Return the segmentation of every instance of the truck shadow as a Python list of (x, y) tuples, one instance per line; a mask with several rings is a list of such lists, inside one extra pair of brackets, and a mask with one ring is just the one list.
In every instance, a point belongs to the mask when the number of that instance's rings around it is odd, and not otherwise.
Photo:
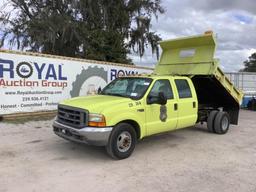
[(58, 140), (53, 146), (56, 155), (56, 153), (58, 153), (57, 157), (50, 160), (83, 160), (85, 159), (95, 161), (105, 161), (110, 159), (107, 155), (104, 147), (92, 146), (84, 144), (82, 144), (66, 141)]
[[(58, 153), (57, 157), (50, 160), (56, 161), (56, 160), (60, 161), (71, 160), (79, 160), (83, 161), (84, 159), (98, 162), (113, 161), (107, 154), (104, 147), (91, 146), (84, 144), (80, 144), (59, 139), (55, 139), (55, 143), (50, 149), (55, 151), (54, 154)], [(150, 136), (143, 139), (138, 142), (136, 146), (135, 151), (139, 151), (141, 152), (149, 150), (157, 150), (162, 147), (175, 148), (179, 145), (182, 144), (183, 140), (190, 139), (191, 134), (194, 135), (199, 133), (205, 134), (209, 134), (205, 126), (201, 125), (197, 125), (196, 127), (192, 127), (164, 133), (159, 134)]]
[[(163, 133), (147, 137), (141, 140), (137, 143), (136, 150), (142, 151), (151, 150), (158, 150), (161, 148), (169, 148), (176, 149), (179, 145), (183, 145), (184, 144), (184, 140), (191, 140), (191, 143), (197, 134), (199, 138), (200, 136), (201, 135), (210, 134), (204, 125), (197, 125), (195, 126), (177, 130)], [(201, 136), (204, 137), (206, 136)]]
[(188, 128), (188, 130), (190, 130), (194, 132), (198, 132), (205, 133), (209, 134), (209, 130), (208, 132), (207, 127), (205, 124), (201, 125), (202, 124), (198, 124), (192, 127)]

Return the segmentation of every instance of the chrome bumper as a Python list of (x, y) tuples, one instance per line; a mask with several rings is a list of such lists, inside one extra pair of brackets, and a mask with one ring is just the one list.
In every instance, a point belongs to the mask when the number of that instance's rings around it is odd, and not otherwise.
[(91, 145), (101, 146), (105, 146), (107, 143), (111, 132), (113, 128), (114, 127), (105, 127), (101, 128), (95, 127), (85, 127), (80, 129), (76, 129), (74, 128), (60, 123), (55, 120), (53, 124), (53, 130), (55, 133), (57, 135), (65, 139), (76, 142), (81, 143), (85, 143)]

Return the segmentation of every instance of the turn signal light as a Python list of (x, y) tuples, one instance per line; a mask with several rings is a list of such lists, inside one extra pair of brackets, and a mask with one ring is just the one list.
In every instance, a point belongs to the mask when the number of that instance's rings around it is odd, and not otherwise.
[(104, 115), (100, 114), (96, 114), (90, 113), (89, 116), (89, 120), (88, 125), (92, 127), (105, 127), (106, 125), (106, 123)]
[(95, 122), (89, 121), (88, 125), (91, 127), (106, 127), (106, 123), (104, 122)]

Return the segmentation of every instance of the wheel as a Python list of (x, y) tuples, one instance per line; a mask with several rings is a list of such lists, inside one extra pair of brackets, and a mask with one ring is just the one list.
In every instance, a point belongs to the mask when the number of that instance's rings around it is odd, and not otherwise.
[(211, 111), (207, 119), (207, 127), (209, 132), (213, 132), (214, 133), (215, 132), (214, 127), (214, 121), (216, 116), (218, 112), (219, 111), (214, 110), (212, 111)]
[(134, 129), (130, 124), (125, 123), (121, 123), (114, 127), (114, 128), (111, 134), (107, 145), (106, 148), (107, 153), (113, 158), (116, 159), (124, 159), (129, 157), (132, 153), (135, 147), (136, 141), (137, 140), (136, 133)]
[(214, 128), (216, 133), (219, 134), (224, 134), (228, 131), (230, 123), (230, 118), (227, 112), (218, 112), (214, 121)]

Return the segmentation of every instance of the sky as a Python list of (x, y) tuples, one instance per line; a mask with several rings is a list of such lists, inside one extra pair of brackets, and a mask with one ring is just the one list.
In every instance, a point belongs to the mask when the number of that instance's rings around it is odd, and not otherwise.
[[(186, 36), (203, 34), (206, 30), (212, 30), (217, 36), (217, 40), (218, 44), (215, 58), (220, 59), (221, 68), (226, 72), (236, 72), (243, 68), (243, 62), (254, 52), (256, 52), (256, 0), (162, 0), (162, 5), (165, 10), (164, 14), (158, 16), (158, 19), (153, 18), (152, 23), (151, 30), (157, 32), (163, 40)], [(156, 56), (152, 55), (150, 46), (142, 58), (134, 54), (129, 56), (133, 61), (137, 65), (149, 67), (154, 67), (157, 62)], [(7, 0), (0, 0), (0, 7), (3, 3)]]
[[(159, 15), (158, 19), (153, 19), (151, 29), (157, 32), (163, 40), (186, 36), (203, 34), (206, 30), (212, 30), (217, 36), (217, 42), (218, 44), (215, 58), (220, 59), (221, 68), (226, 72), (235, 72), (244, 67), (243, 62), (254, 52), (256, 52), (256, 0), (162, 0), (162, 5), (166, 11), (163, 15)], [(157, 61), (156, 56), (152, 56), (150, 47), (143, 58), (133, 55), (131, 57), (135, 64), (146, 66), (153, 67)]]

